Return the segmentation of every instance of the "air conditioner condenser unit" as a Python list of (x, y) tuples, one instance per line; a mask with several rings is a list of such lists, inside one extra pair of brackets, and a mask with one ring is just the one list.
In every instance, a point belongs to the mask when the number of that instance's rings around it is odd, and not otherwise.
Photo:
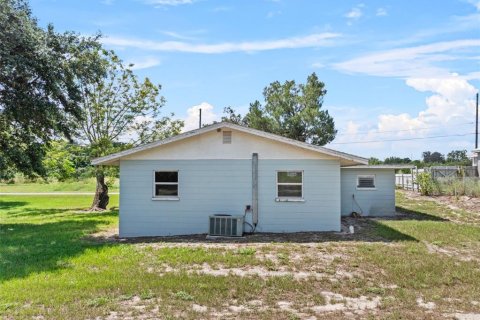
[(209, 218), (209, 236), (218, 236), (239, 237), (243, 236), (243, 232), (244, 216), (220, 215), (210, 215)]

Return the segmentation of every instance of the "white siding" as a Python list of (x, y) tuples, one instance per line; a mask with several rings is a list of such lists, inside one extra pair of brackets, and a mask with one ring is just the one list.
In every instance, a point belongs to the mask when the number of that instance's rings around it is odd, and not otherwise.
[[(346, 168), (341, 170), (341, 211), (342, 215), (349, 215), (354, 211), (360, 213), (360, 207), (365, 216), (386, 216), (395, 214), (395, 176), (394, 169), (356, 169)], [(363, 190), (357, 189), (357, 175), (375, 175), (375, 180), (376, 186), (375, 190)], [(352, 195), (354, 195), (355, 201), (353, 199)]]
[(214, 131), (208, 132), (170, 144), (164, 145), (127, 156), (123, 160), (185, 160), (208, 159), (251, 159), (252, 153), (258, 153), (260, 159), (336, 159), (331, 156), (272, 140), (235, 130), (227, 129), (232, 132), (231, 144), (223, 144), (223, 135), (222, 131)]

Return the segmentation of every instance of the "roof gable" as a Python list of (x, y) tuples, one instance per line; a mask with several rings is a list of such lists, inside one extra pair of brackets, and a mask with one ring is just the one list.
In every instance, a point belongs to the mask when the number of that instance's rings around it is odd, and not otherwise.
[[(184, 157), (188, 153), (190, 158), (201, 159), (199, 158), (208, 159), (222, 158), (225, 151), (232, 152), (230, 156), (238, 159), (251, 157), (252, 152), (259, 152), (261, 157), (263, 151), (271, 158), (339, 159), (342, 165), (367, 164), (368, 160), (364, 158), (322, 147), (317, 146), (257, 130), (225, 122), (221, 122), (195, 130), (189, 131), (173, 137), (143, 145), (127, 150), (92, 160), (92, 164), (97, 165), (118, 165), (120, 160), (146, 159), (156, 159), (156, 157), (162, 157), (159, 159), (176, 159), (175, 157)], [(239, 151), (238, 145), (235, 145), (235, 136), (233, 142), (232, 148), (227, 148), (220, 150), (211, 147), (215, 147), (218, 140), (209, 140), (200, 145), (202, 141), (222, 130), (231, 130), (242, 136), (244, 140), (255, 139), (255, 144), (250, 140), (251, 150), (247, 157)]]

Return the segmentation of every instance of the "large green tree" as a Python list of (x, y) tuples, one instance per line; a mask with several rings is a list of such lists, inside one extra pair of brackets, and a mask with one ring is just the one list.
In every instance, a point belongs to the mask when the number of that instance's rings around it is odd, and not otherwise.
[(453, 150), (447, 154), (447, 157), (446, 162), (450, 164), (461, 165), (467, 166), (470, 165), (471, 161), (468, 157), (467, 152), (467, 150)]
[(443, 163), (445, 162), (445, 158), (444, 155), (439, 152), (436, 152), (426, 151), (422, 153), (423, 162), (426, 163)]
[[(183, 121), (170, 119), (171, 117), (161, 116), (161, 109), (166, 101), (160, 94), (161, 86), (153, 84), (147, 77), (142, 81), (131, 71), (131, 65), (125, 66), (121, 60), (111, 51), (104, 51), (98, 52), (102, 57), (104, 67), (106, 72), (102, 79), (92, 82), (85, 82), (81, 84), (82, 100), (81, 106), (82, 120), (79, 124), (78, 136), (80, 140), (90, 145), (92, 157), (100, 157), (119, 150), (119, 146), (130, 147), (168, 137), (179, 133), (183, 126)], [(97, 181), (96, 193), (90, 210), (106, 209), (109, 201), (108, 187), (105, 181), (105, 168), (97, 165), (95, 174)]]
[(79, 83), (99, 76), (102, 71), (97, 60), (89, 56), (99, 49), (97, 37), (85, 38), (71, 32), (57, 33), (51, 24), (45, 29), (40, 27), (31, 12), (26, 1), (18, 0), (1, 0), (0, 5), (0, 179), (16, 171), (20, 171), (28, 175), (43, 174), (42, 160), (44, 153), (43, 145), (49, 143), (52, 138), (61, 135), (71, 137), (77, 119), (81, 117), (81, 111), (77, 103), (82, 100)]
[(264, 100), (263, 106), (258, 100), (250, 104), (249, 112), (242, 118), (230, 107), (225, 109), (226, 116), (222, 120), (229, 121), (247, 126), (253, 128), (276, 134), (293, 139), (318, 145), (323, 145), (333, 140), (337, 132), (335, 128), (334, 121), (327, 111), (322, 109), (323, 101), (326, 91), (324, 83), (320, 81), (314, 72), (307, 79), (306, 84), (298, 84), (293, 80), (282, 83), (275, 81), (265, 88), (263, 92)]

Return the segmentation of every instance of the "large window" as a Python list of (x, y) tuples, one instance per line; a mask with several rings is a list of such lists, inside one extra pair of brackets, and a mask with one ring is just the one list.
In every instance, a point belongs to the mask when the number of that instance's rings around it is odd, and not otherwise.
[(277, 199), (281, 200), (282, 199), (303, 199), (303, 171), (277, 171)]
[(358, 175), (357, 178), (357, 189), (373, 190), (376, 188), (375, 183), (375, 175)]
[(162, 199), (163, 198), (178, 198), (178, 171), (154, 171), (154, 197)]

